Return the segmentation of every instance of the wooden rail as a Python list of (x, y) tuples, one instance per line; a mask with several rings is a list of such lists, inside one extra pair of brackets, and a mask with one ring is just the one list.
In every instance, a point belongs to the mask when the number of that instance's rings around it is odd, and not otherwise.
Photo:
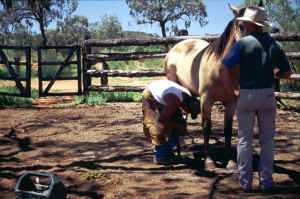
[[(84, 94), (87, 95), (89, 91), (112, 92), (139, 92), (143, 91), (145, 87), (131, 86), (108, 86), (108, 77), (146, 77), (165, 76), (165, 73), (161, 71), (133, 71), (113, 70), (109, 70), (106, 61), (134, 60), (158, 58), (164, 58), (168, 52), (140, 52), (118, 53), (92, 53), (92, 47), (108, 47), (131, 46), (170, 45), (172, 45), (187, 39), (202, 39), (211, 42), (219, 38), (219, 35), (209, 35), (207, 36), (191, 36), (171, 37), (161, 38), (161, 37), (126, 39), (99, 40), (91, 39), (85, 40), (83, 49), (84, 83)], [(270, 35), (279, 41), (300, 41), (300, 32), (283, 32)], [(275, 92), (276, 96), (291, 99), (300, 99), (299, 93), (287, 93)], [(289, 60), (300, 60), (300, 52), (287, 52), (286, 54)], [(99, 62), (102, 62), (104, 66), (104, 70), (91, 70), (91, 65)], [(91, 85), (91, 78), (100, 76), (102, 84), (101, 86)], [(296, 80), (300, 80), (300, 74), (293, 74), (290, 79)]]
[[(139, 38), (121, 39), (99, 40), (95, 39), (91, 39), (85, 40), (84, 45), (87, 47), (108, 47), (129, 46), (142, 46), (159, 45), (170, 44), (174, 44), (187, 39), (202, 39), (211, 42), (219, 38), (219, 35), (208, 35), (206, 36), (191, 36), (169, 37), (164, 37), (166, 38), (159, 37)], [(281, 33), (276, 33), (270, 35), (279, 41), (300, 41), (300, 32), (279, 32)]]
[(115, 70), (88, 70), (86, 74), (90, 76), (96, 77), (100, 77), (105, 75), (113, 77), (118, 77), (116, 76), (123, 77), (148, 77), (161, 76), (165, 76), (165, 73), (161, 71), (133, 71)]
[(300, 91), (299, 93), (285, 92), (275, 92), (275, 96), (287, 99), (295, 99), (299, 100), (300, 98)]
[[(88, 70), (86, 74), (89, 76), (94, 77), (108, 76), (113, 77), (126, 77), (130, 78), (137, 77), (148, 77), (161, 76), (165, 76), (165, 73), (162, 71), (135, 71), (113, 70)], [(143, 91), (145, 87), (140, 86), (100, 86), (92, 85), (88, 87), (89, 91), (108, 92), (141, 92)], [(300, 93), (284, 92), (275, 92), (275, 95), (282, 98), (291, 99), (300, 99)], [(292, 74), (290, 78), (288, 79), (299, 80), (300, 80), (300, 74)]]
[[(84, 58), (88, 61), (91, 61), (92, 63), (107, 61), (134, 60), (146, 59), (153, 58), (164, 58), (167, 54), (167, 52), (133, 52), (131, 53), (99, 53), (87, 54), (86, 58)], [(288, 52), (286, 53), (287, 57), (291, 60), (294, 59), (300, 59), (300, 52)]]

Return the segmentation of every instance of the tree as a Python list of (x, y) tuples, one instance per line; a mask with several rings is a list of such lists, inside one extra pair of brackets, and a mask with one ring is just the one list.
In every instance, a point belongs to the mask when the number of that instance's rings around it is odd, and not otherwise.
[(56, 32), (60, 34), (58, 35), (63, 35), (64, 39), (64, 44), (75, 44), (79, 45), (84, 39), (88, 32), (89, 25), (87, 17), (75, 15), (76, 16), (67, 17), (62, 21), (57, 22), (57, 30)]
[(166, 31), (178, 29), (177, 24), (178, 20), (183, 20), (187, 30), (189, 28), (193, 20), (198, 21), (201, 27), (207, 24), (207, 20), (205, 18), (207, 17), (206, 8), (202, 1), (203, 0), (126, 0), (127, 5), (130, 9), (130, 15), (137, 19), (137, 24), (149, 24), (158, 23), (161, 28), (162, 36), (166, 38)]
[(10, 39), (12, 35), (11, 33), (15, 30), (18, 23), (16, 23), (13, 16), (8, 14), (9, 13), (2, 10), (0, 12), (0, 37), (1, 43), (2, 45), (6, 45), (10, 44), (7, 42), (11, 40)]
[(32, 27), (34, 20), (39, 24), (39, 26), (43, 39), (42, 45), (47, 45), (47, 39), (45, 31), (51, 22), (55, 19), (62, 19), (64, 15), (69, 15), (74, 12), (78, 5), (78, 0), (13, 0), (11, 1), (7, 0), (0, 0), (6, 9), (10, 13), (14, 13), (15, 19), (16, 22), (20, 23), (24, 22)]
[(99, 33), (98, 38), (105, 39), (111, 38), (109, 39), (120, 38), (122, 35), (122, 26), (120, 22), (117, 17), (118, 16), (113, 16), (105, 14), (101, 20), (101, 22), (99, 25)]

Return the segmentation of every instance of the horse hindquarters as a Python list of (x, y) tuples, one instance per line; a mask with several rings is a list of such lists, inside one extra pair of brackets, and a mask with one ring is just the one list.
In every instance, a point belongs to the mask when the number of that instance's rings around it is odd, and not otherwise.
[(176, 82), (190, 90), (195, 96), (199, 96), (198, 90), (199, 86), (199, 72), (200, 62), (202, 55), (203, 50), (209, 43), (203, 40), (197, 39), (190, 39), (179, 42), (175, 45), (168, 53), (165, 59), (164, 70), (168, 79), (172, 81)]

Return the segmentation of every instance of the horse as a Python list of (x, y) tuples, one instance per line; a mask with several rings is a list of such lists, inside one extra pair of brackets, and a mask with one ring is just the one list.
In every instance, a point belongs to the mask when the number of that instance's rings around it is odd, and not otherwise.
[[(231, 96), (227, 94), (224, 88), (226, 82), (226, 78), (231, 78), (234, 88), (238, 88), (238, 67), (236, 67), (228, 74), (223, 72), (221, 61), (235, 41), (239, 40), (243, 35), (242, 28), (242, 24), (237, 21), (236, 18), (242, 16), (246, 8), (237, 9), (229, 4), (229, 6), (235, 17), (229, 22), (221, 36), (213, 42), (209, 43), (201, 39), (189, 39), (179, 42), (170, 49), (165, 58), (164, 63), (164, 70), (168, 79), (172, 81), (176, 82), (190, 90), (193, 96), (200, 98), (200, 107), (202, 118), (202, 125), (204, 137), (204, 152), (205, 158), (209, 151), (209, 139), (211, 132), (211, 113), (212, 107), (217, 100), (221, 102), (225, 105), (224, 119), (225, 151), (232, 152), (231, 145), (233, 117), (235, 112), (237, 101), (236, 97), (233, 95)], [(230, 75), (226, 77), (226, 74)]]

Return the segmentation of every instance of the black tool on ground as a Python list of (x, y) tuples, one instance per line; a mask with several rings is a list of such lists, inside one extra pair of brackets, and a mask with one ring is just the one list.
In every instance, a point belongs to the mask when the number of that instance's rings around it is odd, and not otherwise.
[(15, 191), (16, 199), (65, 199), (67, 194), (65, 188), (63, 184), (58, 178), (56, 175), (46, 173), (42, 173), (29, 171), (25, 173), (18, 179), (15, 189)]

